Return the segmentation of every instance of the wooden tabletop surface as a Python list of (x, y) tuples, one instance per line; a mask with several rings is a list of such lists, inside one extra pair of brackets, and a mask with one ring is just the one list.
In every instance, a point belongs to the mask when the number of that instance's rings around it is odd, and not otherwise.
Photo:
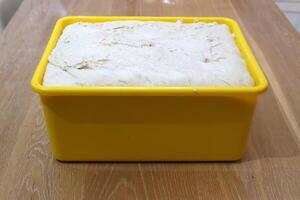
[[(253, 0), (249, 1), (235, 0), (89, 0), (85, 1), (67, 0), (24, 0), (5, 30), (0, 35), (0, 180), (0, 199), (167, 199), (300, 199), (300, 84), (300, 37), (272, 0)], [(31, 92), (29, 82), (56, 21), (60, 17), (66, 15), (133, 15), (156, 16), (220, 16), (231, 17), (238, 21), (270, 83), (269, 91), (259, 98), (246, 154), (242, 161), (229, 163), (74, 163), (60, 163), (52, 157), (47, 138), (47, 132), (38, 97)]]

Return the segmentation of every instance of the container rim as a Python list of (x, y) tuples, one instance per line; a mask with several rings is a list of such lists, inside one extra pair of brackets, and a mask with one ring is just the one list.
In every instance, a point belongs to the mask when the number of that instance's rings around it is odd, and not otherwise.
[[(232, 19), (223, 17), (148, 17), (126, 16), (67, 16), (59, 19), (56, 23), (53, 31), (44, 52), (31, 80), (31, 86), (33, 91), (43, 96), (215, 96), (251, 94), (256, 94), (257, 95), (267, 90), (268, 83), (251, 50), (237, 22)], [(75, 22), (89, 22), (93, 23), (97, 22), (114, 21), (117, 20), (129, 20), (152, 21), (165, 21), (174, 22), (178, 20), (188, 23), (199, 21), (207, 23), (211, 22), (215, 22), (228, 25), (231, 31), (235, 36), (236, 43), (240, 51), (246, 62), (248, 70), (250, 73), (255, 83), (255, 86), (235, 86), (229, 87), (221, 86), (186, 86), (182, 87), (138, 86), (121, 86), (117, 87), (113, 86), (48, 86), (41, 85), (48, 61), (48, 57), (52, 50), (55, 46), (64, 27)]]

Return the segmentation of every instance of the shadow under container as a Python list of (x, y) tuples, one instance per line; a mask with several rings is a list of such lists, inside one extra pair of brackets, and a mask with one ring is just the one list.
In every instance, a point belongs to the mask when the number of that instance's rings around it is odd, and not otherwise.
[[(267, 82), (252, 53), (237, 23), (233, 19), (213, 17), (98, 17), (71, 16), (62, 18), (58, 20), (44, 53), (31, 81), (32, 89), (39, 94), (43, 108), (48, 130), (48, 134), (52, 151), (55, 158), (62, 161), (231, 161), (241, 159), (246, 147), (250, 127), (258, 96), (267, 89)], [(171, 23), (181, 19), (184, 23), (191, 23), (197, 21), (206, 22), (215, 22), (227, 25), (235, 36), (235, 41), (247, 65), (249, 71), (256, 85), (249, 87), (113, 87), (48, 87), (42, 85), (43, 76), (48, 62), (48, 56), (56, 44), (63, 30), (67, 25), (77, 22), (103, 22), (115, 20), (167, 21)]]

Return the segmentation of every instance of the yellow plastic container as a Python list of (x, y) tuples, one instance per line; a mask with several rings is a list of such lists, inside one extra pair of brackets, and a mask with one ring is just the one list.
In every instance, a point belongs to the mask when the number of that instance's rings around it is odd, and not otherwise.
[[(267, 89), (267, 82), (252, 53), (237, 23), (231, 19), (212, 17), (205, 18), (201, 17), (89, 17), (78, 16), (74, 17), (64, 17), (57, 21), (56, 25), (31, 82), (32, 89), (39, 94), (43, 107), (48, 130), (51, 147), (55, 158), (62, 161), (198, 161), (240, 160), (245, 150), (249, 130), (258, 95)], [(48, 87), (41, 84), (46, 67), (48, 55), (55, 46), (57, 41), (65, 26), (75, 22), (101, 22), (117, 20), (165, 21), (174, 22), (180, 19), (187, 23), (196, 21), (209, 22), (215, 22), (228, 25), (235, 36), (236, 43), (255, 82), (255, 86), (251, 87), (79, 87)]]

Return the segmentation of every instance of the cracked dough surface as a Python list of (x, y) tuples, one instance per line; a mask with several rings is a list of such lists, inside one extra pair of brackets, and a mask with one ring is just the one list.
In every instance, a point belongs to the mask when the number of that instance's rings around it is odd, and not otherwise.
[(175, 23), (163, 22), (116, 21), (100, 23), (75, 23), (67, 26), (64, 30), (48, 59), (49, 62), (42, 83), (47, 86), (250, 86), (254, 84), (231, 34), (227, 26), (215, 23), (197, 23), (185, 24), (179, 21)]

